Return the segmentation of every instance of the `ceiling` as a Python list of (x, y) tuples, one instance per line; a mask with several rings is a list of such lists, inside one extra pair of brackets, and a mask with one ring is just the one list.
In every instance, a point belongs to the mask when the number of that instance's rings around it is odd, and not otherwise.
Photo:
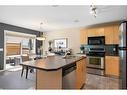
[[(53, 31), (63, 29), (73, 28), (77, 28), (84, 27), (90, 25), (102, 23), (114, 21), (126, 19), (127, 17), (127, 11), (126, 13), (127, 6), (107, 6), (103, 6), (97, 5), (97, 16), (96, 18), (90, 14), (90, 6), (86, 5), (77, 6), (75, 5), (65, 6), (59, 5), (61, 6), (0, 6), (0, 22), (1, 22), (14, 25), (31, 29), (35, 30), (44, 31)], [(41, 22), (43, 23), (40, 29), (40, 24)]]

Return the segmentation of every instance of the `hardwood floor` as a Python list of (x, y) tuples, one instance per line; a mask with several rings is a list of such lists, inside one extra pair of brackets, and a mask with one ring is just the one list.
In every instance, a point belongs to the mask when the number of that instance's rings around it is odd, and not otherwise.
[[(18, 89), (35, 89), (35, 73), (29, 73), (28, 79), (25, 79), (25, 74), (25, 72), (23, 77), (21, 77), (21, 71), (13, 71), (15, 72), (3, 71), (5, 72), (0, 72), (0, 89), (15, 89), (13, 90)], [(101, 76), (89, 74), (87, 74), (87, 78), (86, 82), (87, 80), (86, 84), (83, 89), (119, 89), (119, 79), (115, 78)]]

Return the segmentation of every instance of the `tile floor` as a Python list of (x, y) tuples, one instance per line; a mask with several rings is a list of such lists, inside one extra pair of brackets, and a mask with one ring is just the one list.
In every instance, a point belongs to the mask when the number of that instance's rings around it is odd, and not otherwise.
[[(25, 79), (25, 75), (24, 77), (19, 76), (21, 75), (21, 71), (16, 71), (12, 72), (6, 71), (4, 72), (0, 72), (0, 89), (35, 89), (35, 73), (29, 73), (28, 79)], [(100, 76), (91, 74), (87, 74), (86, 84), (83, 89), (119, 89), (119, 79), (115, 78)]]
[(108, 77), (100, 76), (91, 74), (87, 74), (86, 85), (85, 84), (84, 89), (119, 89), (119, 79), (118, 78)]

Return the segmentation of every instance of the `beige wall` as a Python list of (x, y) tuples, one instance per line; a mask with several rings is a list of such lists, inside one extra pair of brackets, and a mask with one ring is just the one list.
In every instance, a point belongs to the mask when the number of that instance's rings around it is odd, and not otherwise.
[(44, 35), (46, 36), (46, 40), (44, 42), (44, 51), (48, 51), (48, 45), (49, 47), (48, 42), (50, 40), (61, 38), (68, 38), (68, 48), (71, 48), (73, 51), (73, 53), (77, 53), (80, 52), (80, 48), (79, 50), (80, 44), (80, 29), (67, 29), (65, 30), (55, 31), (49, 32), (45, 32)]

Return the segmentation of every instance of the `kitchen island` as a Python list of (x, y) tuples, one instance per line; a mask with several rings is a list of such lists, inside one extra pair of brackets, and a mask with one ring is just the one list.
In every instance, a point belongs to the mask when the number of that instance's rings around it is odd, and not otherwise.
[[(23, 62), (21, 65), (20, 63), (20, 65), (28, 67), (31, 67), (36, 69), (36, 89), (64, 89), (63, 85), (68, 84), (63, 82), (64, 77), (70, 73), (72, 72), (76, 72), (75, 73), (72, 78), (73, 81), (73, 77), (75, 77), (75, 82), (73, 84), (74, 87), (71, 89), (78, 89), (82, 88), (85, 83), (86, 75), (86, 59), (85, 57), (77, 56), (73, 56), (66, 58), (64, 58), (60, 56), (50, 56), (45, 58), (32, 61)], [(67, 80), (67, 81), (71, 81), (72, 80)], [(69, 90), (69, 87), (68, 88)]]

